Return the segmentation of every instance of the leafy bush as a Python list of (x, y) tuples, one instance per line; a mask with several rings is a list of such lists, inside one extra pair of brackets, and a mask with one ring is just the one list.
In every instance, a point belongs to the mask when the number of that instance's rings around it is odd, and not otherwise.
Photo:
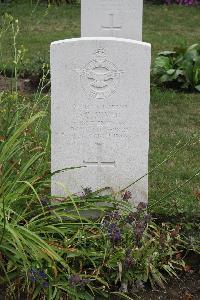
[[(30, 59), (26, 59), (23, 57), (18, 63), (17, 70), (17, 74), (18, 78), (28, 79), (29, 84), (33, 90), (37, 89), (37, 88), (43, 80), (43, 84), (46, 85), (45, 91), (50, 89), (50, 70), (49, 62), (41, 53), (37, 53), (34, 57)], [(11, 78), (15, 76), (15, 66), (12, 64), (1, 64), (0, 62), (0, 75), (6, 76)]]
[(40, 53), (36, 53), (38, 54), (31, 59), (27, 59), (21, 62), (18, 67), (18, 76), (21, 78), (29, 78), (32, 89), (37, 88), (40, 84), (42, 81), (44, 86), (45, 84), (45, 91), (49, 89), (50, 87), (50, 70), (49, 61)]
[(158, 82), (167, 86), (179, 89), (185, 89), (193, 91), (197, 91), (200, 92), (200, 44), (195, 44), (186, 49), (177, 48), (172, 51), (166, 51), (159, 53), (158, 57), (156, 58), (155, 63), (153, 69), (153, 74)]
[[(36, 78), (41, 79), (44, 73), (48, 73), (48, 78), (50, 78), (49, 71), (49, 59), (44, 55), (40, 52), (37, 52), (34, 56), (30, 58), (26, 58), (26, 54), (27, 50), (23, 48), (23, 45), (19, 51), (18, 49), (19, 54), (17, 64), (17, 69), (18, 77), (23, 78), (38, 77)], [(0, 73), (8, 77), (14, 77), (15, 75), (15, 69), (16, 65), (15, 62), (11, 62), (7, 64), (1, 62), (0, 60)]]

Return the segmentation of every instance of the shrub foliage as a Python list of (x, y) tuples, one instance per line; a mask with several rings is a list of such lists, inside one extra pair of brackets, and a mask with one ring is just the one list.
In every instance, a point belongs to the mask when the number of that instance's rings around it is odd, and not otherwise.
[(200, 92), (200, 44), (195, 44), (186, 49), (182, 48), (177, 48), (172, 51), (166, 51), (159, 53), (158, 57), (156, 58), (155, 63), (153, 67), (153, 74), (158, 82), (174, 88), (179, 89), (185, 89), (193, 91), (197, 91)]

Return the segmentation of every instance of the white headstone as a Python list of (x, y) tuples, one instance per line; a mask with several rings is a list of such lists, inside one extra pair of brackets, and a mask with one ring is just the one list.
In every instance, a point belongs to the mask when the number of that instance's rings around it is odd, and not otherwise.
[[(82, 192), (83, 188), (90, 187), (94, 190), (110, 186), (114, 191), (118, 191), (148, 172), (149, 122), (150, 78), (150, 60), (151, 48), (149, 44), (125, 39), (107, 38), (84, 38), (59, 41), (52, 43), (51, 50), (52, 118), (51, 122), (52, 134), (52, 172), (69, 167), (83, 167), (58, 173), (52, 178), (52, 195), (65, 196), (67, 192), (74, 193)], [(146, 176), (130, 189), (135, 202), (147, 201), (148, 193), (148, 180)]]
[(143, 4), (143, 0), (81, 0), (81, 37), (118, 37), (137, 40), (142, 41), (142, 26)]

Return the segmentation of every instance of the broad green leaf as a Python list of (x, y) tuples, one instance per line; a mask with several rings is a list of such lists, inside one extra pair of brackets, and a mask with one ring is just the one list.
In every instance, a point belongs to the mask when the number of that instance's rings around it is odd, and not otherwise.
[(173, 78), (169, 75), (166, 74), (160, 77), (160, 81), (161, 83), (173, 81)]
[(167, 72), (168, 75), (173, 75), (174, 74), (176, 70), (174, 69), (171, 69), (167, 70)]
[(158, 55), (161, 56), (172, 56), (177, 53), (174, 51), (161, 51), (163, 52), (159, 52)]
[(196, 86), (195, 85), (195, 89), (200, 92), (200, 84)]
[(166, 70), (171, 69), (171, 65), (172, 67), (171, 63), (170, 58), (164, 56), (160, 56), (156, 58), (155, 63), (155, 67), (159, 67), (164, 69)]

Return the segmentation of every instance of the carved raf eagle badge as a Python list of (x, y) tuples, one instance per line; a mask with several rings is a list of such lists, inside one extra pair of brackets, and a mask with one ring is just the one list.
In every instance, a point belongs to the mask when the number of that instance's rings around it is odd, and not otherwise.
[(94, 59), (90, 61), (90, 62), (81, 69), (77, 69), (76, 71), (80, 76), (82, 87), (86, 93), (89, 98), (98, 99), (105, 99), (115, 93), (119, 85), (120, 75), (124, 72), (118, 69), (113, 63), (108, 60), (104, 49), (97, 49), (95, 53)]

